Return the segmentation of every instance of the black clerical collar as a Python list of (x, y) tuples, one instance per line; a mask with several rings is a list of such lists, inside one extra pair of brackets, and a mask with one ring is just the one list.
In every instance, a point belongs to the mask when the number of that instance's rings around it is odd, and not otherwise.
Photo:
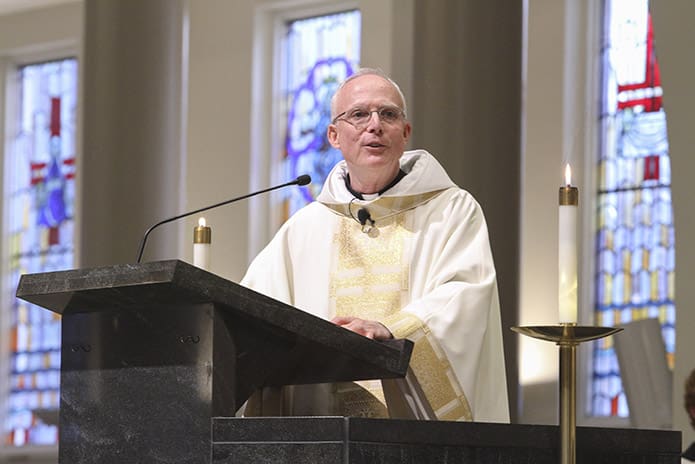
[[(381, 195), (388, 190), (397, 184), (406, 174), (402, 169), (399, 169), (397, 176), (386, 186), (381, 190), (377, 192), (377, 195)], [(349, 173), (347, 173), (344, 179), (346, 187), (351, 194), (357, 199), (364, 200), (363, 194), (354, 190), (351, 186), (350, 181)]]

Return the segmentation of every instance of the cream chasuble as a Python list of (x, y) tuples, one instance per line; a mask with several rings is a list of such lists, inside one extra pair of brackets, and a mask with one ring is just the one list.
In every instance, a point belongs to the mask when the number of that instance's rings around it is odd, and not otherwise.
[[(344, 186), (345, 164), (341, 162), (334, 168), (318, 200), (304, 208), (288, 220), (268, 246), (254, 260), (241, 283), (262, 293), (329, 320), (336, 315), (348, 315), (381, 322), (398, 338), (410, 338), (415, 344), (410, 366), (414, 378), (407, 381), (377, 381), (285, 387), (280, 391), (259, 393), (249, 402), (248, 415), (258, 414), (261, 399), (279, 406), (283, 414), (294, 415), (332, 414), (368, 417), (424, 417), (407, 413), (402, 391), (426, 398), (434, 417), (446, 420), (509, 421), (496, 282), (484, 218), (477, 203), (468, 193), (455, 186), (435, 159), (425, 151), (405, 152), (400, 162), (407, 175), (385, 194), (371, 201), (355, 200)], [(355, 218), (359, 209), (365, 207), (375, 221), (375, 228), (367, 233)]]

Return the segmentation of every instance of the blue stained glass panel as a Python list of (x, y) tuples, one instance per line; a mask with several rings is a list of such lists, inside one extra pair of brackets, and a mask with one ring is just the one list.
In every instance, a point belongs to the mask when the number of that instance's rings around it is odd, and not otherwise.
[[(15, 81), (17, 105), (11, 147), (5, 161), (5, 177), (7, 214), (4, 227), (10, 274), (5, 278), (11, 288), (15, 289), (22, 274), (68, 269), (73, 266), (73, 242), (75, 185), (75, 128), (77, 108), (77, 62), (74, 58), (24, 66), (17, 70)], [(5, 444), (10, 446), (57, 444), (58, 433), (57, 426), (60, 379), (60, 318), (56, 314), (12, 297), (9, 303), (9, 336), (1, 339), (10, 345), (9, 390), (3, 436)]]
[(282, 155), (285, 179), (292, 179), (302, 174), (309, 174), (313, 180), (308, 186), (287, 190), (288, 197), (285, 215), (289, 216), (316, 198), (329, 172), (342, 158), (340, 152), (329, 144), (326, 135), (327, 128), (331, 121), (330, 100), (340, 82), (356, 71), (359, 65), (360, 47), (361, 17), (359, 10), (337, 13), (288, 22), (284, 50), (282, 91), (286, 116), (286, 132)]
[[(596, 240), (597, 248), (597, 262), (595, 317), (598, 324), (606, 326), (621, 324), (648, 317), (657, 317), (661, 323), (669, 363), (673, 367), (675, 314), (674, 293), (675, 252), (671, 202), (669, 149), (658, 64), (656, 57), (648, 0), (606, 0), (604, 4), (606, 21), (603, 40), (603, 94), (601, 123), (602, 135), (597, 171), (599, 185)], [(626, 417), (629, 413), (621, 382), (617, 359), (611, 341), (594, 342), (594, 365), (591, 402), (589, 415)]]

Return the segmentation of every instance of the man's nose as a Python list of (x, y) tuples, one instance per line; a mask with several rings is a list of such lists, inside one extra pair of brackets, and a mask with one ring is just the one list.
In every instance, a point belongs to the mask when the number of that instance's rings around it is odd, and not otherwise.
[(381, 119), (377, 110), (370, 111), (368, 122), (366, 128), (368, 132), (381, 131), (382, 127)]

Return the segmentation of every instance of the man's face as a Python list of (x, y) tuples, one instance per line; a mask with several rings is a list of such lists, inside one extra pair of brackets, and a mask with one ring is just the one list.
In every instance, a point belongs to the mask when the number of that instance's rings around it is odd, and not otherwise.
[[(385, 121), (375, 112), (370, 114), (365, 126), (357, 127), (340, 118), (328, 127), (328, 139), (332, 146), (339, 149), (342, 153), (351, 175), (365, 173), (371, 170), (390, 172), (394, 174), (398, 171), (399, 161), (411, 133), (411, 126), (403, 116), (394, 121)], [(375, 111), (385, 108), (403, 108), (403, 103), (397, 91), (388, 81), (377, 75), (363, 75), (347, 83), (336, 97), (336, 114), (349, 113), (357, 107), (367, 111)]]

